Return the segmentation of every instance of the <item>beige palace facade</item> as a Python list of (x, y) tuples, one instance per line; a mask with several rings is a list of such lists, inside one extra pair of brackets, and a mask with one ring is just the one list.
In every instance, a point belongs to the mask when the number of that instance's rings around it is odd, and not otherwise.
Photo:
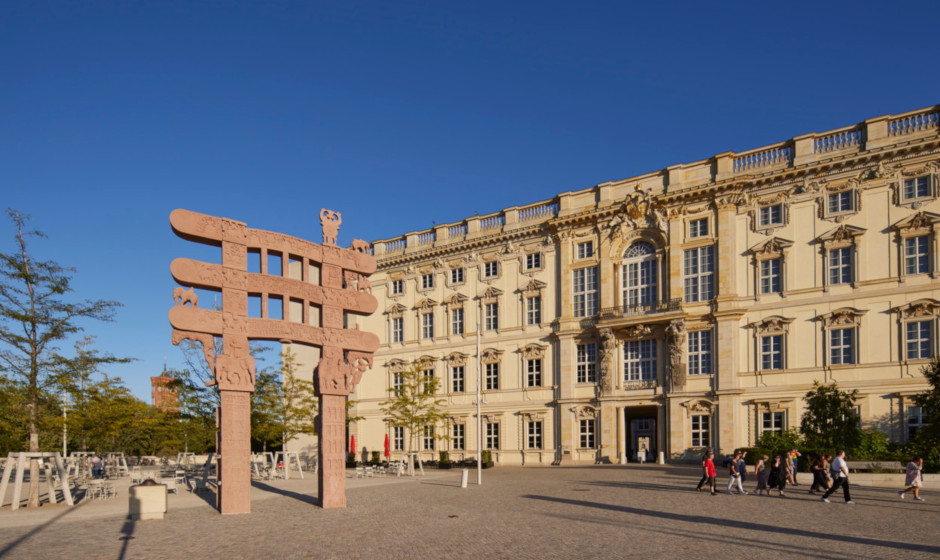
[[(816, 381), (859, 391), (858, 404), (863, 422), (902, 442), (923, 420), (909, 398), (927, 387), (920, 370), (937, 350), (940, 307), (939, 105), (927, 109), (874, 118), (836, 130), (803, 135), (774, 145), (739, 153), (725, 152), (708, 159), (556, 196), (550, 199), (372, 243), (379, 270), (370, 279), (379, 310), (359, 326), (380, 335), (381, 345), (354, 398), (362, 420), (350, 428), (360, 446), (380, 451), (388, 434), (395, 457), (412, 435), (388, 424), (380, 408), (400, 371), (414, 364), (439, 379), (448, 421), (414, 437), (426, 460), (447, 449), (452, 459), (476, 456), (478, 437), (497, 463), (531, 465), (626, 462), (645, 452), (652, 461), (661, 450), (671, 460), (691, 459), (709, 445), (723, 452), (753, 444), (762, 432), (799, 427), (804, 395)], [(482, 433), (478, 432), (475, 402), (478, 383), (482, 386)]]

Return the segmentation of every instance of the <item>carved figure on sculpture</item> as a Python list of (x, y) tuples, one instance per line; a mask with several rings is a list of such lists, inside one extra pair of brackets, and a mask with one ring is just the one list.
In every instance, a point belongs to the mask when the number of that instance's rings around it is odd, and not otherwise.
[(351, 248), (354, 250), (364, 254), (368, 254), (370, 247), (369, 243), (363, 240), (359, 239), (353, 239), (351, 243)]
[(673, 387), (681, 387), (685, 385), (686, 379), (686, 370), (685, 366), (682, 362), (682, 349), (685, 347), (687, 336), (685, 320), (680, 319), (670, 323), (666, 330), (669, 347), (669, 369), (671, 382)]
[[(211, 371), (215, 372), (214, 337), (209, 334), (184, 331), (173, 329), (171, 336), (172, 345), (178, 345), (184, 340), (189, 340), (194, 343), (198, 342), (201, 346), (208, 366)], [(206, 386), (210, 387), (216, 384), (215, 377), (211, 380), (206, 382)]]
[(651, 194), (637, 185), (634, 193), (628, 196), (621, 209), (622, 214), (615, 217), (616, 225), (612, 220), (611, 225), (617, 229), (611, 229), (611, 236), (625, 236), (627, 222), (635, 228), (656, 228), (664, 234), (668, 234), (668, 220), (666, 212), (660, 205), (656, 203)]
[(599, 335), (601, 342), (601, 350), (600, 373), (599, 385), (602, 393), (608, 394), (613, 390), (614, 366), (614, 361), (617, 349), (617, 340), (612, 329), (608, 328), (600, 329)]
[(193, 307), (198, 307), (198, 294), (195, 293), (193, 288), (191, 287), (187, 290), (181, 287), (175, 287), (173, 291), (173, 299), (179, 307), (188, 303)]
[(320, 219), (323, 235), (323, 245), (336, 245), (338, 233), (342, 221), (340, 213), (326, 209), (321, 209), (320, 215)]

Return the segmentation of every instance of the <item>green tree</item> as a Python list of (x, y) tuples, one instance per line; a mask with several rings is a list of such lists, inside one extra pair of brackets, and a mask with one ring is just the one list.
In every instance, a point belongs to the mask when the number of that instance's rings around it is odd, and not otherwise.
[(914, 397), (914, 402), (921, 408), (925, 418), (926, 425), (920, 428), (908, 444), (914, 453), (924, 457), (925, 469), (934, 472), (940, 471), (940, 357), (934, 357), (930, 363), (922, 369), (922, 373), (930, 385), (930, 389)]
[[(41, 232), (26, 230), (29, 217), (9, 208), (7, 212), (15, 228), (15, 253), (0, 253), (0, 371), (23, 381), (27, 390), (29, 452), (40, 452), (40, 403), (43, 391), (58, 382), (56, 343), (82, 330), (77, 321), (85, 319), (111, 320), (119, 303), (105, 300), (88, 300), (78, 303), (69, 302), (62, 298), (72, 290), (70, 285), (72, 269), (62, 267), (57, 262), (36, 260), (30, 253), (27, 241), (29, 237), (45, 237)], [(28, 506), (35, 507), (39, 506), (38, 461), (30, 461), (30, 479), (38, 482), (31, 485)]]
[(406, 428), (408, 435), (408, 453), (412, 452), (414, 443), (423, 435), (426, 427), (434, 428), (435, 439), (447, 439), (447, 435), (436, 429), (446, 418), (443, 408), (445, 401), (436, 397), (440, 382), (438, 378), (426, 375), (419, 363), (400, 373), (396, 373), (396, 384), (389, 389), (390, 398), (379, 405), (390, 419), (392, 425)]
[(284, 409), (282, 385), (277, 373), (267, 369), (257, 371), (254, 390), (251, 396), (251, 438), (261, 446), (261, 451), (267, 451), (268, 447), (275, 447), (282, 441)]
[(802, 446), (803, 440), (799, 432), (795, 427), (788, 430), (780, 432), (768, 431), (763, 433), (758, 439), (756, 443), (757, 447), (771, 454), (779, 453), (793, 448)]
[(316, 434), (315, 420), (318, 412), (318, 400), (315, 395), (313, 380), (301, 379), (298, 375), (301, 365), (297, 362), (296, 357), (289, 348), (282, 351), (281, 358), (282, 392), (284, 409), (283, 416), (283, 424), (282, 445), (301, 434)]
[(861, 440), (860, 419), (855, 407), (858, 390), (841, 391), (836, 384), (824, 385), (815, 382), (812, 390), (805, 395), (806, 410), (802, 416), (801, 431), (806, 442), (812, 448), (819, 450), (855, 449)]

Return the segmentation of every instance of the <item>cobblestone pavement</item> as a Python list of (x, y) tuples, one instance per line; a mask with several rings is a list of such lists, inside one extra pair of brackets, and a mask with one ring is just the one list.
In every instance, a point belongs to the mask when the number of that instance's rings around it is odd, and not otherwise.
[(841, 493), (828, 505), (806, 494), (806, 485), (791, 489), (789, 498), (717, 495), (694, 492), (699, 472), (692, 467), (628, 466), (518, 468), (504, 467), (483, 471), (483, 486), (475, 486), (475, 471), (471, 472), (469, 489), (459, 489), (460, 470), (430, 471), (423, 479), (348, 479), (347, 509), (324, 510), (313, 505), (316, 479), (268, 482), (253, 488), (252, 514), (222, 517), (203, 499), (184, 494), (170, 499), (170, 510), (164, 520), (134, 522), (126, 519), (126, 492), (111, 503), (91, 502), (73, 508), (50, 507), (31, 512), (0, 510), (0, 558), (95, 559), (295, 558), (687, 558), (804, 558), (843, 560), (853, 558), (940, 558), (940, 494), (925, 491), (926, 502), (900, 501), (894, 488), (852, 488), (856, 506), (842, 504)]

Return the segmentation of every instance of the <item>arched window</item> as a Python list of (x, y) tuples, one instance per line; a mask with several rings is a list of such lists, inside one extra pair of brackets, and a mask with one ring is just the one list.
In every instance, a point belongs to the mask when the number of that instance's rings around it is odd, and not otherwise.
[(651, 305), (657, 302), (657, 260), (655, 250), (652, 244), (644, 241), (638, 241), (629, 246), (624, 254), (622, 287), (623, 285), (623, 303), (625, 307), (631, 307)]

